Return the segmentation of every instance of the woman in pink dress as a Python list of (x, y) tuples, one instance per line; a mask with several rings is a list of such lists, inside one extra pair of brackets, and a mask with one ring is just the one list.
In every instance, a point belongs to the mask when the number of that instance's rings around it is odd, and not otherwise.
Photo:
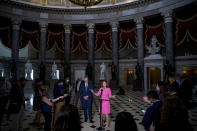
[[(92, 89), (91, 91), (94, 95), (99, 96), (101, 96), (102, 104), (102, 112), (101, 110), (102, 118), (102, 124), (105, 119), (106, 121), (106, 126), (108, 129), (110, 122), (109, 116), (110, 112), (110, 98), (116, 98), (116, 96), (111, 94), (111, 89), (109, 88), (107, 88), (107, 82), (108, 81), (104, 80), (101, 85), (101, 87), (97, 93), (95, 93)], [(100, 111), (100, 106), (99, 108), (99, 113)]]

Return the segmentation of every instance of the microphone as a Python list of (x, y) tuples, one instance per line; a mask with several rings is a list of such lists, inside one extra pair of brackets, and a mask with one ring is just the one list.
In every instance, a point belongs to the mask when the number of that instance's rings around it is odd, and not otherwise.
[(102, 96), (103, 90), (104, 89), (101, 89), (101, 93), (100, 96)]

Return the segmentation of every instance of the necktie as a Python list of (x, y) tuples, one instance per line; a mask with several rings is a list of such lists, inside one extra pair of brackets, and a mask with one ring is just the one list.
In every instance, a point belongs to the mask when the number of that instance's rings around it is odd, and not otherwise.
[(86, 93), (87, 91), (88, 84), (86, 83), (85, 83)]

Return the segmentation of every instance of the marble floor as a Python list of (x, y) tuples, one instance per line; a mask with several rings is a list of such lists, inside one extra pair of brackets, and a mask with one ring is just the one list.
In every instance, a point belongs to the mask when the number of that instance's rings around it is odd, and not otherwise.
[[(130, 89), (132, 88), (127, 87), (126, 90), (126, 95), (118, 95), (116, 99), (111, 100), (111, 115), (110, 113), (111, 119), (111, 123), (110, 128), (104, 130), (109, 131), (114, 131), (114, 124), (115, 118), (118, 112), (125, 111), (129, 112), (133, 115), (138, 127), (138, 131), (145, 131), (142, 125), (141, 126), (141, 122), (143, 115), (144, 114), (140, 111), (143, 109), (147, 110), (146, 109), (149, 105), (150, 104), (144, 102), (141, 98), (144, 94), (143, 92), (135, 92)], [(26, 103), (26, 107), (24, 121), (24, 131), (42, 131), (43, 129), (43, 122), (44, 124), (43, 115), (41, 118), (41, 124), (39, 127), (32, 125), (33, 120), (35, 113), (36, 112), (32, 110), (33, 102), (33, 92), (31, 87), (32, 83), (28, 81), (26, 88), (24, 92), (26, 97), (30, 98), (30, 100)], [(94, 97), (93, 108), (93, 119), (94, 123), (84, 122), (83, 117), (83, 112), (80, 108), (80, 104), (78, 104), (78, 107), (81, 118), (82, 126), (82, 131), (96, 131), (99, 126), (99, 118), (98, 107), (99, 101), (98, 97)], [(189, 110), (189, 120), (194, 129), (194, 131), (197, 131), (197, 107), (195, 107), (191, 110)], [(10, 125), (11, 120), (9, 119), (5, 116), (2, 123), (1, 122), (0, 129), (3, 131), (9, 131)], [(52, 88), (49, 89), (49, 94), (52, 99)], [(74, 101), (74, 91), (72, 97), (71, 102), (73, 105)], [(118, 93), (117, 92), (116, 90), (112, 90), (113, 95), (114, 94)], [(194, 98), (194, 101), (197, 102), (197, 98)]]

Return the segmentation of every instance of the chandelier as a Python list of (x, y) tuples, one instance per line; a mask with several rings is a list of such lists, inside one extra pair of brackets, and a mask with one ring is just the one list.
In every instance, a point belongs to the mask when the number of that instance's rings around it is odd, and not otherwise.
[(93, 6), (98, 4), (104, 0), (68, 0), (77, 5), (78, 5), (86, 7), (89, 6)]

